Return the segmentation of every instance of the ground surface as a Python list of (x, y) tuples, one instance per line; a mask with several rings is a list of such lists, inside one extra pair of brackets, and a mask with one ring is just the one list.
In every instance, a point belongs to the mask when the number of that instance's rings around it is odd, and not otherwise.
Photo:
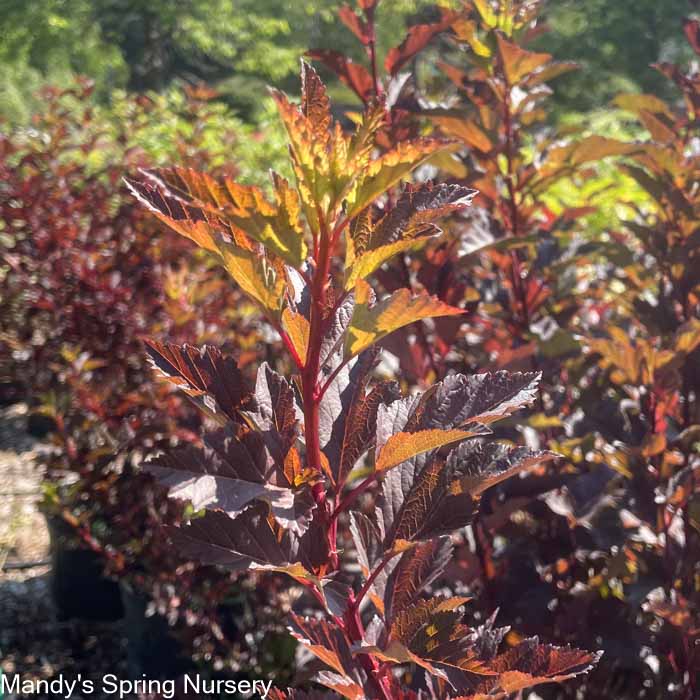
[[(52, 605), (50, 592), (49, 538), (45, 520), (37, 507), (41, 496), (41, 452), (46, 447), (26, 433), (26, 408), (19, 404), (0, 410), (0, 669), (7, 674), (20, 673), (22, 680), (52, 679), (61, 674), (73, 678), (77, 676), (100, 678), (106, 673), (125, 675), (126, 655), (121, 623), (93, 623), (81, 621), (59, 622)], [(58, 697), (52, 694), (31, 695), (33, 700)], [(80, 700), (81, 696), (74, 693), (73, 700)], [(8, 695), (7, 700), (23, 696)], [(99, 698), (97, 693), (87, 697)]]

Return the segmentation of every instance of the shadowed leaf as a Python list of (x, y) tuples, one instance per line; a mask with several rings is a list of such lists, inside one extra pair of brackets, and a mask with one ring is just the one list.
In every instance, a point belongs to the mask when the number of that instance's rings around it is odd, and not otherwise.
[(354, 62), (337, 51), (330, 49), (315, 49), (305, 53), (309, 57), (319, 61), (338, 76), (340, 80), (353, 90), (362, 101), (367, 103), (373, 95), (373, 82), (369, 71), (362, 65)]
[(284, 572), (298, 579), (313, 580), (323, 573), (328, 553), (322, 548), (325, 539), (314, 522), (301, 538), (289, 530), (282, 528), (271, 515), (270, 506), (263, 502), (256, 502), (235, 518), (231, 518), (221, 511), (207, 511), (204, 516), (193, 519), (189, 525), (168, 529), (169, 534), (174, 544), (183, 556), (211, 565), (219, 565), (233, 570), (260, 569)]
[(256, 404), (256, 410), (248, 413), (262, 435), (269, 450), (275, 460), (279, 464), (283, 463), (296, 438), (297, 432), (297, 409), (294, 391), (285, 378), (270, 368), (267, 363), (263, 363), (258, 370), (255, 392)]
[(385, 68), (389, 74), (394, 75), (409, 61), (424, 48), (437, 35), (449, 28), (455, 17), (453, 13), (443, 12), (443, 17), (439, 22), (428, 24), (419, 24), (410, 27), (406, 36), (400, 45), (389, 50), (385, 60)]
[(193, 346), (145, 340), (149, 355), (154, 366), (161, 374), (195, 399), (201, 399), (207, 408), (215, 414), (219, 410), (235, 422), (240, 422), (240, 411), (252, 409), (255, 404), (253, 394), (246, 385), (242, 374), (233, 358), (222, 355), (218, 349), (211, 346), (205, 346), (200, 349)]

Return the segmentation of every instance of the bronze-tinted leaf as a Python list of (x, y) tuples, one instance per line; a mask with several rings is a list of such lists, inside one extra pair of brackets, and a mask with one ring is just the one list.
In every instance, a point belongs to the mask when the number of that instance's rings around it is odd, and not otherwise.
[(431, 138), (423, 138), (412, 141), (400, 142), (396, 147), (369, 163), (358, 184), (351, 196), (347, 214), (351, 218), (357, 215), (382, 194), (398, 183), (404, 178), (438, 152), (452, 147), (451, 143)]
[(256, 409), (248, 414), (262, 435), (269, 450), (278, 464), (282, 464), (297, 435), (297, 407), (294, 391), (285, 378), (270, 368), (267, 363), (263, 363), (258, 370), (255, 392)]
[(446, 536), (432, 541), (421, 543), (403, 553), (388, 577), (384, 594), (384, 616), (388, 626), (391, 626), (394, 617), (400, 612), (412, 606), (419, 598), (422, 591), (434, 581), (441, 576), (449, 561), (452, 556), (452, 544), (450, 538)]
[(321, 446), (328, 460), (335, 484), (343, 484), (352, 469), (363, 454), (372, 448), (376, 432), (376, 419), (379, 406), (398, 397), (398, 388), (394, 382), (378, 382), (368, 389), (371, 373), (378, 356), (378, 349), (373, 349), (362, 354), (339, 372), (334, 380), (323, 396), (320, 408), (320, 428)]
[(436, 36), (449, 28), (454, 19), (454, 14), (445, 11), (441, 20), (435, 23), (414, 25), (410, 27), (406, 36), (400, 45), (389, 50), (385, 60), (385, 68), (389, 74), (394, 75), (409, 61), (424, 48)]
[(486, 432), (483, 426), (505, 417), (534, 400), (539, 377), (537, 373), (510, 373), (502, 371), (468, 376), (453, 374), (423, 394), (388, 406), (381, 406), (378, 412), (375, 468), (384, 470), (392, 468), (418, 454)]
[(476, 498), (490, 488), (513, 476), (534, 466), (556, 458), (556, 454), (548, 451), (532, 450), (522, 447), (510, 448), (500, 442), (481, 440), (461, 444), (450, 453), (448, 460), (448, 466), (454, 479), (459, 481), (459, 486), (454, 482), (450, 490), (453, 497), (465, 492)]
[(302, 99), (301, 106), (302, 112), (312, 125), (313, 137), (326, 142), (329, 138), (332, 119), (330, 111), (330, 103), (325, 86), (314, 69), (307, 63), (302, 61), (301, 77)]
[(205, 509), (222, 511), (234, 519), (254, 500), (263, 500), (270, 504), (273, 515), (282, 526), (300, 535), (307, 529), (314, 502), (308, 488), (293, 489), (294, 484), (288, 482), (283, 470), (272, 463), (261, 436), (255, 432), (242, 428), (236, 430), (228, 429), (205, 434), (203, 447), (188, 445), (175, 447), (148, 461), (143, 467), (169, 489), (169, 496), (190, 501), (195, 510)]
[(240, 246), (232, 242), (218, 241), (218, 250), (223, 266), (244, 292), (274, 318), (278, 318), (286, 289), (285, 277), (279, 266), (274, 265), (267, 257), (254, 250)]
[(145, 172), (150, 180), (158, 185), (166, 196), (171, 195), (181, 200), (185, 205), (197, 208), (231, 227), (234, 231), (238, 230), (260, 243), (295, 267), (299, 267), (307, 255), (299, 218), (300, 208), (298, 195), (283, 178), (273, 175), (273, 181), (276, 203), (269, 203), (260, 189), (253, 186), (241, 185), (227, 178), (219, 182), (208, 176), (187, 168), (163, 168)]
[(297, 358), (302, 366), (306, 363), (307, 350), (309, 341), (310, 325), (308, 319), (303, 315), (286, 308), (282, 313), (281, 319), (283, 328), (287, 334), (296, 353)]
[(389, 639), (384, 651), (389, 658), (401, 662), (413, 662), (425, 668), (429, 673), (444, 677), (443, 673), (435, 662), (481, 668), (475, 654), (471, 649), (472, 641), (469, 628), (461, 623), (462, 614), (458, 609), (470, 599), (462, 597), (447, 598), (435, 597), (428, 600), (420, 600), (399, 612), (393, 619), (389, 632)]
[(531, 73), (551, 60), (551, 55), (546, 53), (537, 53), (525, 50), (516, 44), (509, 41), (500, 33), (496, 34), (499, 53), (505, 75), (508, 82), (511, 86), (515, 85)]
[(353, 230), (354, 235), (350, 236), (346, 261), (346, 290), (354, 287), (356, 280), (365, 278), (396, 254), (414, 248), (432, 236), (441, 232), (432, 222), (469, 206), (476, 191), (457, 185), (436, 185), (429, 182), (416, 186), (408, 185), (397, 202), (374, 226), (370, 225)]
[(484, 433), (478, 425), (474, 429), (433, 429), (419, 430), (415, 432), (401, 432), (391, 435), (382, 447), (377, 456), (375, 463), (375, 470), (380, 471), (386, 471), (419, 454)]
[(191, 240), (201, 247), (213, 253), (218, 253), (218, 231), (226, 231), (225, 226), (216, 215), (209, 213), (197, 206), (187, 204), (180, 199), (165, 191), (155, 183), (125, 179), (128, 188), (142, 204), (155, 213), (157, 217), (181, 235)]
[(363, 44), (367, 45), (370, 40), (367, 24), (348, 5), (344, 5), (338, 10), (338, 15), (341, 20), (350, 30)]
[(388, 473), (383, 483), (380, 503), (382, 523), (386, 534), (385, 546), (396, 551), (405, 548), (409, 543), (429, 540), (452, 532), (470, 523), (477, 511), (481, 494), (487, 489), (525, 469), (552, 458), (552, 453), (517, 448), (509, 449), (497, 443), (466, 442), (461, 445), (444, 458), (436, 451), (413, 457)]
[(310, 51), (306, 55), (321, 62), (338, 76), (342, 82), (352, 89), (363, 102), (368, 103), (373, 95), (373, 82), (369, 71), (362, 65), (354, 62), (337, 51), (330, 49), (315, 49)]
[(300, 616), (292, 614), (291, 619), (290, 632), (300, 643), (325, 664), (334, 670), (336, 674), (323, 674), (319, 676), (318, 680), (350, 700), (359, 700), (365, 696), (362, 685), (362, 680), (357, 674), (350, 647), (350, 643), (342, 629), (332, 622), (324, 620)]
[(454, 691), (468, 698), (505, 695), (506, 696), (543, 683), (562, 682), (591, 670), (599, 660), (601, 653), (590, 653), (569, 647), (559, 647), (540, 644), (537, 638), (527, 639), (485, 663), (485, 672), (474, 672), (438, 665), (446, 673)]
[[(214, 412), (221, 411), (233, 421), (240, 422), (240, 411), (254, 409), (255, 403), (254, 398), (233, 358), (222, 354), (219, 350), (211, 346), (205, 346), (200, 349), (186, 344), (184, 345), (148, 340), (146, 343), (148, 352), (155, 367), (164, 376), (194, 398), (202, 398), (208, 409)], [(206, 400), (209, 395), (213, 400)]]
[(411, 295), (409, 289), (400, 289), (380, 302), (373, 304), (373, 292), (367, 283), (358, 278), (355, 289), (355, 304), (345, 343), (345, 356), (351, 357), (370, 347), (386, 335), (410, 323), (426, 318), (461, 314), (463, 311), (426, 294)]

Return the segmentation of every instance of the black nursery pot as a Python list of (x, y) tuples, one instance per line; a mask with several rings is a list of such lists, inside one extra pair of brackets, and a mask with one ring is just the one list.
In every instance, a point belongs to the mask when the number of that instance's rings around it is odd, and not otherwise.
[(124, 625), (127, 642), (127, 659), (129, 676), (133, 678), (140, 678), (144, 676), (157, 679), (175, 678), (195, 668), (190, 655), (186, 653), (181, 644), (172, 634), (166, 619), (161, 614), (146, 615), (149, 599), (147, 595), (132, 588), (129, 583), (121, 581), (120, 588), (124, 612)]
[(51, 560), (51, 592), (59, 619), (78, 619), (98, 621), (113, 621), (123, 618), (124, 612), (118, 583), (105, 576), (103, 570), (103, 561), (99, 554), (90, 550), (79, 546), (69, 525), (58, 516), (46, 515), (50, 538)]

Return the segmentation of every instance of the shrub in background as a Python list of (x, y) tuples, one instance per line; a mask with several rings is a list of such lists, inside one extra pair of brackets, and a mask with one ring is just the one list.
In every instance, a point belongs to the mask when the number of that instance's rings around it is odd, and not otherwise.
[[(69, 91), (48, 91), (46, 110), (30, 129), (10, 131), (0, 137), (2, 180), (0, 241), (2, 248), (0, 351), (3, 386), (29, 402), (33, 415), (43, 416), (49, 429), (49, 450), (42, 455), (48, 485), (45, 505), (49, 514), (72, 527), (75, 541), (104, 557), (108, 572), (147, 594), (154, 606), (179, 628), (191, 653), (218, 663), (236, 653), (241, 665), (283, 673), (290, 659), (274, 658), (274, 644), (251, 648), (241, 627), (247, 624), (259, 639), (274, 631), (274, 615), (268, 606), (275, 587), (245, 596), (232, 607), (223, 605), (238, 593), (231, 576), (193, 566), (164, 545), (163, 522), (178, 523), (184, 509), (167, 498), (153, 480), (133, 467), (145, 455), (157, 452), (164, 441), (192, 439), (201, 422), (197, 413), (164, 386), (153, 382), (142, 362), (142, 337), (164, 333), (168, 336), (219, 340), (231, 324), (239, 331), (227, 345), (238, 352), (243, 364), (257, 357), (261, 346), (257, 321), (249, 318), (250, 308), (205, 261), (182, 256), (182, 245), (161, 242), (152, 218), (124, 194), (121, 160), (136, 166), (152, 162), (153, 155), (137, 144), (153, 144), (154, 123), (163, 129), (158, 102), (144, 97), (122, 106), (128, 117), (118, 123), (109, 121), (89, 104), (91, 85), (84, 83)], [(170, 133), (180, 137), (169, 147), (192, 162), (207, 163), (218, 155), (209, 151), (213, 124), (222, 124), (220, 106), (209, 107), (210, 92), (192, 88)], [(232, 135), (221, 129), (218, 145), (223, 151), (232, 146)], [(207, 128), (200, 128), (198, 120), (212, 116)]]

